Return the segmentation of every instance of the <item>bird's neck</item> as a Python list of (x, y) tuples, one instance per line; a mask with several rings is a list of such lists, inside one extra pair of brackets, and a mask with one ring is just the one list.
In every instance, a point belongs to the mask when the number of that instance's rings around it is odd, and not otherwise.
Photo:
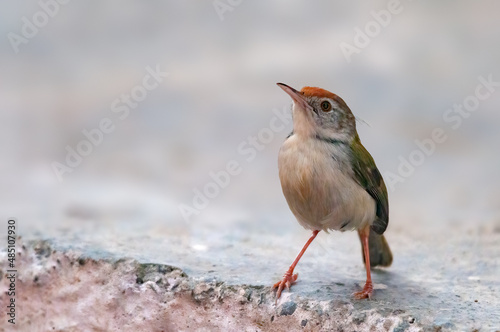
[(305, 110), (294, 104), (293, 111), (293, 130), (294, 134), (305, 138), (310, 137), (314, 137), (316, 134), (316, 125), (312, 113)]

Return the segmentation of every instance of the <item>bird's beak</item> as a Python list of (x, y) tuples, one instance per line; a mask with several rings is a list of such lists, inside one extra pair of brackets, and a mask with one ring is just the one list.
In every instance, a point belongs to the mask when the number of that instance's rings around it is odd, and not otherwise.
[(277, 85), (285, 91), (292, 99), (294, 103), (295, 104), (304, 110), (313, 110), (312, 108), (307, 102), (302, 93), (287, 85), (282, 83), (277, 83)]

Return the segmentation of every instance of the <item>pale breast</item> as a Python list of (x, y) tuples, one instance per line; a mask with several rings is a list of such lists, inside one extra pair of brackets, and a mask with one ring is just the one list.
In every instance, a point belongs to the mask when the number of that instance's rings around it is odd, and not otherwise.
[(341, 145), (337, 146), (323, 142), (313, 138), (307, 139), (302, 139), (292, 136), (286, 140), (281, 149), (278, 160), (280, 181), (284, 195), (291, 210), (301, 225), (305, 228), (319, 230), (342, 230), (357, 229), (373, 222), (375, 218), (375, 201), (366, 191), (352, 179), (348, 158), (347, 147)]

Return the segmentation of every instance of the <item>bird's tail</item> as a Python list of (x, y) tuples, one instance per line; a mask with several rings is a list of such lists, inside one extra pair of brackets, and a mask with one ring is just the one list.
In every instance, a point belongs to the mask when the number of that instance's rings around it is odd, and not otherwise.
[[(370, 263), (370, 267), (381, 266), (387, 267), (391, 265), (393, 258), (392, 253), (384, 236), (376, 233), (370, 229), (369, 240)], [(365, 262), (364, 252), (362, 249), (363, 255), (363, 262)]]

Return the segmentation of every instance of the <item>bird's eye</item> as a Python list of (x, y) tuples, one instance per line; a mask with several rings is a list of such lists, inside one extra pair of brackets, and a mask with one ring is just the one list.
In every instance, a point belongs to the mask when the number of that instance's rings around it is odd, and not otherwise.
[(332, 108), (332, 107), (331, 103), (327, 101), (323, 101), (321, 104), (321, 107), (322, 111), (327, 112), (329, 112)]

